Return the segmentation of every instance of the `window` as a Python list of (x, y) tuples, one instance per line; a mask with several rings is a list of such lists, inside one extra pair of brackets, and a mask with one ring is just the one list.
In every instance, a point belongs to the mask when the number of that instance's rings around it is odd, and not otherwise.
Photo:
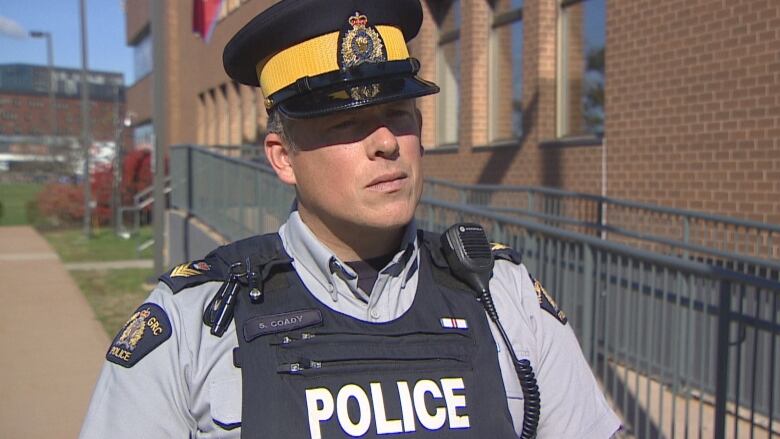
[(461, 23), (460, 10), (460, 0), (444, 0), (431, 5), (435, 19), (438, 25), (439, 33), (436, 61), (437, 83), (442, 91), (437, 95), (436, 138), (437, 145), (456, 144), (458, 140), (459, 94), (461, 56), (460, 51), (460, 27)]
[(153, 55), (152, 38), (151, 33), (147, 33), (137, 44), (133, 46), (134, 64), (134, 80), (136, 81), (151, 73), (153, 68)]
[(489, 45), (490, 54), (489, 75), (489, 100), (488, 119), (489, 141), (494, 142), (522, 137), (522, 114), (523, 50), (523, 29), (522, 12), (523, 0), (492, 0), (493, 15)]
[(559, 46), (558, 81), (558, 97), (557, 132), (559, 136), (603, 135), (604, 130), (605, 112), (604, 104), (606, 15), (605, 0), (563, 0), (561, 4)]
[(134, 149), (141, 149), (152, 150), (154, 146), (154, 129), (152, 123), (146, 123), (141, 125), (136, 126), (133, 130)]

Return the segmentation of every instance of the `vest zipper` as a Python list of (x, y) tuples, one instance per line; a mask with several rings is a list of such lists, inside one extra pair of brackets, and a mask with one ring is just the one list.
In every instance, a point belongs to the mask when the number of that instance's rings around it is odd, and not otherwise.
[(388, 368), (392, 369), (405, 368), (412, 364), (414, 370), (423, 369), (437, 369), (455, 364), (460, 365), (468, 362), (459, 359), (451, 358), (389, 359), (358, 359), (323, 361), (318, 361), (304, 358), (295, 362), (278, 364), (277, 373), (281, 374), (305, 376), (331, 372), (343, 372), (345, 368), (354, 371), (359, 368), (370, 367), (374, 370), (378, 368)]

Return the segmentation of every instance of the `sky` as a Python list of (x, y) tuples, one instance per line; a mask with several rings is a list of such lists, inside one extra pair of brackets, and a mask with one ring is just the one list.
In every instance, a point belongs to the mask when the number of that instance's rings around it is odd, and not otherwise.
[[(54, 65), (58, 67), (81, 68), (81, 51), (79, 9), (80, 0), (0, 0), (0, 64), (17, 63), (47, 65), (46, 43), (44, 38), (33, 39), (27, 36), (31, 30), (48, 32), (52, 33)], [(124, 0), (85, 0), (87, 12), (88, 69), (123, 73), (125, 84), (129, 85), (133, 83), (133, 51), (125, 45), (125, 18), (123, 10)]]

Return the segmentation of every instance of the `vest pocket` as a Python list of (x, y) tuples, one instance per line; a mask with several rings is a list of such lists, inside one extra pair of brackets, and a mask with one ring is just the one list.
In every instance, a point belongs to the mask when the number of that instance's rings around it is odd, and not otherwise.
[(241, 426), (241, 420), (242, 402), (241, 398), (242, 390), (242, 385), (241, 378), (233, 378), (231, 379), (213, 381), (209, 383), (210, 410), (213, 422), (220, 428), (224, 430), (233, 430)]
[(389, 370), (403, 370), (412, 371), (451, 369), (471, 369), (470, 361), (474, 345), (469, 337), (458, 334), (424, 334), (417, 333), (401, 335), (328, 334), (308, 334), (299, 338), (287, 336), (277, 346), (278, 374), (311, 376), (335, 373), (340, 374), (373, 373)]

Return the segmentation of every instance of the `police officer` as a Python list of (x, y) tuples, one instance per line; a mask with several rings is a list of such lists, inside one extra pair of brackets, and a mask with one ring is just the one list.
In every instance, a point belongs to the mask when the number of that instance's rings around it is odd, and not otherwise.
[[(490, 291), (512, 346), (508, 346), (473, 295), (452, 274), (437, 237), (417, 230), (413, 217), (422, 189), (420, 130), (422, 122), (413, 98), (438, 92), (437, 86), (418, 77), (419, 63), (408, 55), (406, 42), (415, 36), (423, 20), (419, 0), (283, 0), (254, 18), (231, 39), (224, 51), (225, 70), (237, 82), (261, 87), (269, 114), (269, 132), (264, 143), (267, 158), (282, 182), (295, 186), (298, 205), (277, 233), (222, 246), (202, 260), (176, 266), (167, 275), (112, 341), (81, 434), (81, 438), (282, 438), (399, 437), (476, 438), (480, 437), (609, 438), (621, 424), (607, 405), (564, 316), (538, 282), (533, 280), (512, 249), (496, 248)], [(512, 357), (522, 358), (527, 369), (519, 370)], [(535, 432), (522, 432), (531, 418)]]

